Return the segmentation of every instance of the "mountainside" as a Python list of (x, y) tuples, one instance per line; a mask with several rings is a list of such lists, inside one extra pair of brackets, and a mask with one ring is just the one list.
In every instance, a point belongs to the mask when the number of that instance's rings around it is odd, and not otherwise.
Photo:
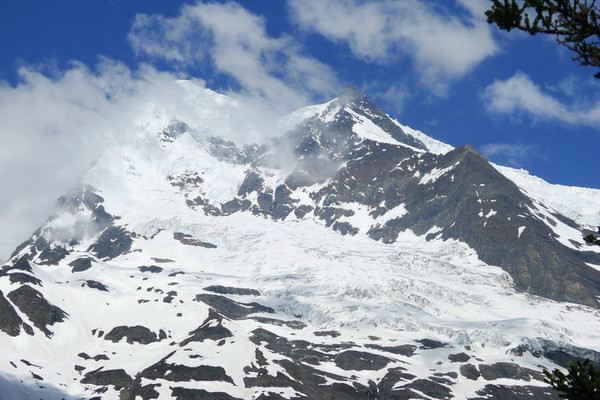
[(195, 99), (201, 117), (171, 116), (148, 117), (141, 131), (104, 152), (83, 178), (80, 187), (60, 198), (55, 213), (27, 240), (16, 249), (0, 274), (0, 399), (442, 399), (558, 399), (542, 381), (541, 367), (565, 366), (572, 359), (591, 358), (600, 364), (600, 247), (586, 244), (583, 239), (599, 214), (592, 200), (584, 203), (590, 210), (583, 210), (568, 196), (594, 197), (595, 191), (554, 186), (514, 170), (492, 165), (469, 146), (453, 148), (398, 123), (360, 93), (348, 92), (330, 102), (300, 110), (276, 123), (288, 127), (282, 135), (259, 143), (242, 145), (223, 139), (218, 132), (227, 129), (227, 98), (206, 90)]

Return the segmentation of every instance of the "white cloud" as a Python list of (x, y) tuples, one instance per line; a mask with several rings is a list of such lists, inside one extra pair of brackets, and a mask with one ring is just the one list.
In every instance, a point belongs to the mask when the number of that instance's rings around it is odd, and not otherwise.
[(129, 35), (129, 41), (138, 55), (161, 59), (182, 65), (210, 65), (218, 72), (234, 79), (248, 95), (261, 98), (277, 108), (290, 110), (306, 104), (315, 99), (335, 95), (338, 85), (334, 74), (329, 67), (315, 59), (304, 55), (299, 44), (288, 36), (272, 37), (266, 32), (264, 18), (252, 14), (236, 3), (199, 3), (183, 6), (176, 17), (137, 14)]
[(483, 95), (488, 111), (493, 113), (513, 116), (528, 115), (537, 120), (541, 119), (561, 122), (569, 125), (580, 126), (600, 127), (600, 100), (589, 104), (583, 104), (576, 102), (567, 104), (551, 94), (543, 90), (526, 75), (520, 72), (506, 80), (496, 80), (486, 88)]
[(400, 83), (392, 83), (375, 80), (371, 80), (362, 84), (361, 91), (366, 94), (375, 101), (384, 109), (395, 116), (401, 115), (408, 99), (410, 99), (411, 93), (407, 85)]
[(511, 166), (518, 167), (522, 167), (525, 162), (535, 157), (534, 153), (536, 149), (535, 146), (522, 144), (502, 143), (492, 143), (481, 146), (480, 150), (487, 158), (494, 159), (506, 163)]
[[(226, 98), (206, 89), (202, 80), (194, 79), (182, 81), (176, 73), (158, 71), (145, 63), (133, 70), (123, 64), (105, 59), (92, 69), (76, 61), (63, 71), (56, 68), (24, 66), (19, 71), (19, 81), (13, 85), (0, 81), (0, 210), (0, 260), (8, 255), (18, 242), (28, 237), (51, 212), (56, 199), (76, 185), (80, 177), (107, 147), (120, 141), (158, 130), (172, 118), (182, 119), (201, 133), (215, 134), (241, 142), (257, 141), (279, 133), (274, 123), (281, 114), (297, 106), (305, 105), (314, 96), (332, 94), (338, 84), (330, 68), (312, 58), (304, 56), (298, 44), (288, 37), (273, 38), (268, 35), (262, 18), (251, 14), (235, 3), (219, 4), (200, 3), (183, 7), (177, 17), (137, 15), (128, 38), (136, 51), (152, 58), (158, 57), (179, 66), (211, 64), (220, 73), (225, 74), (239, 83), (240, 90), (229, 90), (230, 97)], [(213, 118), (217, 112), (222, 118)]]
[(0, 194), (0, 260), (9, 254), (18, 242), (28, 237), (39, 224), (49, 215), (58, 196), (62, 195), (77, 183), (79, 177), (109, 144), (119, 140), (124, 132), (133, 132), (135, 127), (135, 115), (148, 103), (140, 100), (147, 96), (150, 90), (156, 90), (156, 96), (166, 95), (162, 88), (168, 80), (173, 81), (171, 76), (148, 69), (142, 69), (137, 75), (121, 64), (105, 60), (93, 71), (78, 63), (74, 63), (65, 71), (48, 74), (37, 68), (23, 67), (18, 70), (19, 82), (13, 86), (0, 81)]
[(9, 255), (17, 244), (28, 237), (51, 213), (56, 199), (77, 185), (80, 177), (107, 147), (134, 138), (158, 132), (173, 118), (181, 119), (197, 129), (197, 134), (218, 135), (241, 142), (255, 141), (266, 136), (280, 133), (274, 123), (278, 115), (261, 103), (246, 97), (231, 99), (206, 89), (203, 81), (196, 79), (182, 81), (172, 73), (158, 71), (144, 64), (135, 70), (110, 60), (104, 60), (93, 70), (76, 62), (65, 70), (49, 73), (42, 68), (22, 67), (19, 71), (19, 81), (14, 86), (0, 80), (0, 200), (0, 261)]
[(383, 0), (368, 2), (360, 2), (356, 0), (288, 0), (290, 14), (297, 25), (306, 30), (317, 32), (332, 41), (347, 43), (354, 55), (369, 62), (384, 63), (400, 60), (404, 57), (411, 57), (414, 61), (416, 71), (424, 83), (438, 94), (444, 94), (447, 89), (448, 81), (463, 76), (483, 60), (496, 52), (497, 48), (483, 13), (488, 3), (480, 0), (458, 0), (457, 3), (463, 11), (463, 15), (453, 15), (431, 3), (415, 0), (405, 0), (401, 1)]

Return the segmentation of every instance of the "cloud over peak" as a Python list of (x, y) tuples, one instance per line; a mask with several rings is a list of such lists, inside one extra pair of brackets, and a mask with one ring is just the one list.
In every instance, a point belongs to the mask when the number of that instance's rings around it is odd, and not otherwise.
[(184, 5), (177, 16), (172, 17), (142, 14), (137, 15), (128, 36), (129, 41), (137, 55), (184, 65), (203, 63), (210, 65), (216, 73), (232, 78), (247, 95), (260, 97), (275, 106), (290, 109), (304, 105), (318, 98), (333, 96), (337, 92), (338, 83), (331, 68), (312, 57), (305, 55), (300, 44), (289, 36), (273, 37), (267, 33), (264, 19), (250, 12), (235, 2), (219, 3), (198, 2), (192, 5)]
[(368, 62), (386, 63), (408, 57), (412, 59), (422, 82), (439, 94), (443, 94), (447, 88), (449, 80), (462, 77), (483, 60), (496, 52), (497, 48), (489, 27), (483, 18), (483, 3), (478, 0), (460, 0), (454, 5), (460, 7), (463, 15), (451, 14), (428, 2), (413, 0), (394, 1), (388, 0), (379, 0), (365, 3), (354, 0), (289, 0), (290, 15), (296, 24), (304, 30), (317, 33), (332, 41), (346, 43), (355, 56)]

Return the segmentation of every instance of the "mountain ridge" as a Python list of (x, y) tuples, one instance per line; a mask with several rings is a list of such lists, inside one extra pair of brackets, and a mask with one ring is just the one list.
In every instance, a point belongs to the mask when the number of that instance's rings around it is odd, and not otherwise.
[[(600, 320), (595, 299), (598, 252), (581, 242), (585, 229), (533, 199), (468, 146), (437, 153), (427, 151), (427, 136), (414, 137), (371, 102), (355, 94), (295, 113), (302, 120), (283, 137), (245, 146), (211, 135), (206, 126), (222, 127), (223, 120), (199, 122), (179, 116), (148, 122), (143, 135), (107, 150), (83, 178), (83, 187), (61, 198), (57, 212), (17, 249), (0, 273), (0, 328), (0, 342), (7, 351), (0, 358), (0, 371), (16, 381), (7, 386), (17, 398), (53, 398), (49, 388), (56, 387), (64, 398), (261, 398), (344, 398), (351, 399), (406, 398), (448, 399), (453, 398), (557, 398), (542, 381), (538, 365), (553, 367), (584, 356), (600, 362), (598, 339)], [(567, 275), (552, 265), (572, 264)], [(531, 262), (547, 255), (551, 262)]]

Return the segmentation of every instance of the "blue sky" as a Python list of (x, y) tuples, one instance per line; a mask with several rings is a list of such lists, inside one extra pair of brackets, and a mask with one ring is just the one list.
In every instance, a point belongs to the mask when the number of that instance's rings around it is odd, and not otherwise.
[[(452, 145), (472, 144), (494, 161), (524, 168), (553, 183), (600, 188), (600, 81), (593, 78), (594, 70), (576, 65), (568, 52), (548, 38), (500, 32), (486, 24), (480, 12), (489, 4), (486, 0), (423, 1), (287, 0), (240, 1), (234, 4), (145, 0), (116, 1), (57, 1), (3, 0), (0, 6), (0, 80), (5, 81), (0, 95), (8, 95), (28, 82), (17, 72), (22, 68), (39, 71), (51, 80), (57, 79), (77, 62), (96, 72), (102, 56), (121, 63), (134, 72), (144, 63), (177, 76), (202, 78), (211, 89), (249, 93), (273, 102), (294, 106), (328, 99), (347, 84), (359, 88), (402, 122)], [(263, 70), (235, 64), (240, 51), (239, 60), (263, 62), (269, 66)], [(239, 36), (231, 37), (230, 30), (235, 30)]]

